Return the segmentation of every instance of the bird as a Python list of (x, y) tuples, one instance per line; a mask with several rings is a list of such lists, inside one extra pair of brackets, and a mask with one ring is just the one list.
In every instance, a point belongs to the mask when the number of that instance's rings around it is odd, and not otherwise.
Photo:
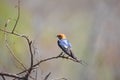
[(57, 35), (58, 41), (57, 42), (58, 46), (62, 49), (62, 51), (68, 55), (68, 56), (77, 61), (78, 61), (77, 57), (75, 57), (72, 51), (72, 45), (71, 44), (66, 37), (65, 34), (59, 34)]

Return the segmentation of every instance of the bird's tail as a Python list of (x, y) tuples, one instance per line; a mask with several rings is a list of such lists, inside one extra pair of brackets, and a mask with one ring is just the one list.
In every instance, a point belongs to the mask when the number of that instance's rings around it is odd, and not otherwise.
[(74, 60), (78, 61), (77, 57), (75, 56), (71, 50), (70, 51), (70, 55)]
[(70, 49), (70, 53), (72, 54), (70, 54), (73, 59), (77, 62), (82, 64), (83, 65), (88, 65), (85, 61), (77, 59), (76, 55), (75, 57), (72, 51)]

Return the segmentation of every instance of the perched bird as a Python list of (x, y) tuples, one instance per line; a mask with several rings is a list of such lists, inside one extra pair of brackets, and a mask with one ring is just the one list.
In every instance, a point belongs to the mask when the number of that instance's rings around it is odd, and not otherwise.
[(65, 53), (72, 58), (77, 61), (78, 61), (76, 57), (74, 55), (71, 49), (72, 47), (70, 42), (69, 42), (64, 34), (59, 34), (57, 35), (58, 41), (57, 42), (59, 47), (63, 50), (64, 54)]

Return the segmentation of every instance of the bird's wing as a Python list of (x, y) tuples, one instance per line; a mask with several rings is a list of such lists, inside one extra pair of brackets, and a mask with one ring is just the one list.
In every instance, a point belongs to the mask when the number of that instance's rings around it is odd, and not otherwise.
[(61, 39), (63, 40), (58, 40), (58, 45), (64, 48), (71, 48), (71, 45), (67, 39)]
[(58, 45), (64, 52), (70, 56), (71, 54), (71, 45), (68, 40), (64, 39), (65, 40), (58, 40)]
[(74, 59), (77, 60), (77, 59), (74, 55), (71, 49), (71, 45), (68, 40), (64, 39), (65, 40), (58, 40), (58, 46), (68, 55)]

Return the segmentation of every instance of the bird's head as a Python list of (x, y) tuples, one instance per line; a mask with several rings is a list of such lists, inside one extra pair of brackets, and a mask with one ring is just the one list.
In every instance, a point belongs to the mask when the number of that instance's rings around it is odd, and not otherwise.
[(57, 35), (58, 39), (66, 39), (66, 36), (63, 34), (59, 34)]

